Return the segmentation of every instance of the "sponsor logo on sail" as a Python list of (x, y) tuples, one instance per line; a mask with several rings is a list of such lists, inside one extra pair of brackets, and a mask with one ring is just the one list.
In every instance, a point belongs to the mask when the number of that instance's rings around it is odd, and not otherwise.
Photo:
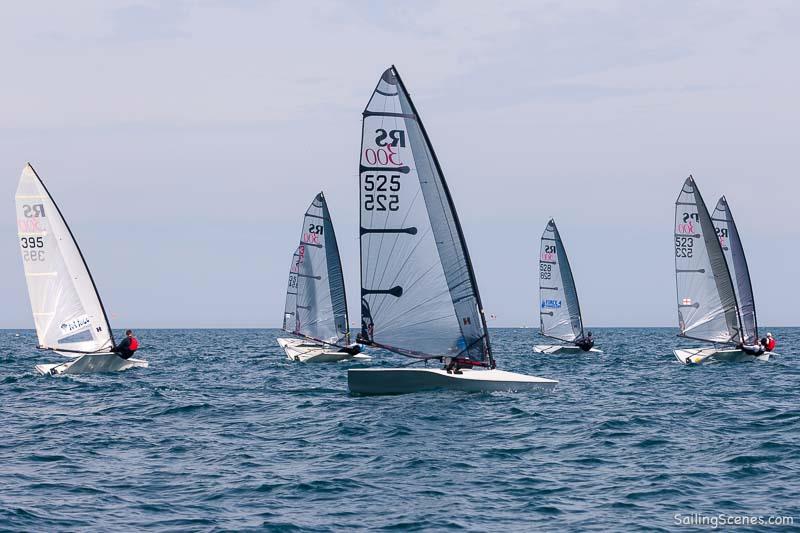
[(60, 328), (61, 332), (65, 335), (73, 333), (86, 328), (92, 324), (88, 315), (83, 315), (70, 321), (60, 324)]
[(560, 309), (562, 305), (562, 301), (560, 300), (550, 299), (549, 299), (542, 300), (541, 305), (542, 308), (556, 309)]

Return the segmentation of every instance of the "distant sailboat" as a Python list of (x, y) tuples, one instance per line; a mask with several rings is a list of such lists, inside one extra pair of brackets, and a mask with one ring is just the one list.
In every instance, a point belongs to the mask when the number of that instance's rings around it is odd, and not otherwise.
[(440, 360), (445, 368), (377, 368), (348, 370), (348, 384), (351, 392), (365, 394), (394, 394), (441, 388), (472, 391), (515, 390), (555, 386), (557, 381), (496, 370), (482, 305), (462, 230), (444, 177), (420, 118), (396, 69), (392, 67), (384, 72), (363, 114), (362, 146), (360, 160), (361, 330), (359, 338), (367, 344), (423, 361)]
[(560, 234), (552, 218), (546, 226), (541, 239), (539, 273), (539, 293), (540, 335), (570, 344), (544, 345), (535, 345), (533, 351), (537, 353), (554, 354), (574, 354), (584, 352), (602, 353), (599, 349), (593, 348), (590, 335), (585, 334), (574, 278)]
[[(724, 196), (719, 203), (712, 219), (693, 178), (688, 176), (676, 201), (675, 222), (675, 263), (680, 336), (692, 339), (711, 342), (717, 345), (729, 345), (733, 348), (713, 347), (674, 350), (674, 354), (682, 363), (693, 364), (710, 362), (766, 360), (776, 354), (762, 351), (757, 344), (757, 333), (751, 284), (744, 254), (736, 227)], [(735, 285), (730, 271), (735, 273), (737, 280)]]
[(354, 359), (370, 359), (365, 355), (359, 353), (359, 346), (350, 344), (350, 334), (342, 266), (334, 230), (324, 194), (319, 192), (305, 213), (300, 242), (293, 255), (289, 275), (283, 325), (283, 330), (301, 338), (282, 338), (276, 339), (290, 360), (305, 362), (329, 362)]
[(72, 374), (117, 371), (135, 367), (148, 367), (148, 362), (138, 359), (125, 359), (110, 351), (115, 345), (108, 318), (87, 265), (71, 231), (54, 201), (32, 166), (28, 164), (22, 171), (15, 197), (19, 239), (27, 285), (40, 349), (50, 350), (68, 358), (66, 362), (36, 365), (36, 370), (42, 374)]

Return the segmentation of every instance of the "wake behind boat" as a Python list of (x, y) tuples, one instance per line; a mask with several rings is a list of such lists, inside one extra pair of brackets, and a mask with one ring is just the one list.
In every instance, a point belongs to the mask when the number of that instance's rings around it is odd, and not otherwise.
[(422, 361), (437, 360), (445, 364), (443, 369), (413, 368), (348, 369), (348, 385), (351, 392), (359, 394), (396, 394), (438, 389), (475, 391), (518, 390), (555, 386), (557, 381), (496, 370), (480, 298), (462, 230), (444, 177), (420, 118), (396, 69), (392, 67), (384, 72), (363, 114), (360, 168), (361, 330), (359, 337), (364, 343)]
[[(676, 202), (675, 219), (675, 260), (680, 336), (714, 343), (715, 347), (673, 350), (676, 357), (683, 364), (695, 364), (717, 362), (765, 361), (775, 356), (773, 352), (767, 351), (759, 344), (753, 292), (745, 255), (737, 229), (725, 197), (720, 198), (712, 218), (691, 175), (686, 180)], [(732, 273), (737, 280), (734, 284)]]
[(289, 275), (283, 325), (283, 330), (300, 338), (282, 338), (276, 339), (290, 360), (302, 362), (332, 362), (346, 360), (369, 360), (369, 356), (360, 353), (360, 345), (350, 343), (350, 334), (343, 275), (337, 241), (324, 195), (321, 191), (315, 197), (304, 216), (300, 242), (293, 255)]
[(533, 352), (554, 355), (576, 354), (588, 352), (603, 353), (594, 347), (594, 341), (591, 332), (585, 333), (575, 284), (569, 261), (561, 237), (554, 220), (550, 219), (541, 237), (539, 273), (539, 283), (540, 335), (561, 341), (563, 344), (549, 345), (534, 345)]
[(74, 237), (56, 204), (32, 166), (28, 163), (22, 172), (15, 197), (19, 238), (26, 280), (40, 349), (50, 350), (68, 359), (64, 362), (37, 365), (36, 370), (42, 374), (73, 374), (117, 371), (135, 367), (148, 367), (147, 361), (131, 358), (125, 359), (111, 350), (116, 346), (106, 313), (90, 272)]

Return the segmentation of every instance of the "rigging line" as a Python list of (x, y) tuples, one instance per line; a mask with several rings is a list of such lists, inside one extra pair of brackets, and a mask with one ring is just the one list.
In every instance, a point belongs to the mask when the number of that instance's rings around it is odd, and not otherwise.
[[(418, 325), (423, 324), (430, 323), (434, 322), (453, 318), (453, 315), (448, 314), (443, 316), (421, 320), (417, 322), (407, 324), (403, 324), (403, 329), (412, 328)], [(390, 329), (389, 327), (381, 327), (384, 332)]]
[[(439, 292), (434, 294), (427, 299), (417, 304), (390, 318), (380, 325), (384, 328), (399, 320), (407, 315), (428, 304), (450, 294), (446, 287)], [(458, 320), (458, 318), (453, 311), (453, 313), (448, 315)]]

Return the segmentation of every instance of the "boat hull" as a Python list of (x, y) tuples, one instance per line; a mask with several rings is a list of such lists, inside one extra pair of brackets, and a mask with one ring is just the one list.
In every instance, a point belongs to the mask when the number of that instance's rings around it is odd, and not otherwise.
[(353, 355), (336, 349), (332, 349), (323, 345), (300, 339), (288, 338), (278, 338), (277, 341), (284, 350), (289, 360), (307, 363), (318, 363), (348, 361), (366, 361), (372, 358), (365, 354), (359, 354)]
[(111, 372), (126, 370), (132, 368), (148, 368), (148, 362), (140, 359), (122, 359), (117, 353), (99, 353), (85, 354), (77, 357), (69, 356), (71, 360), (61, 363), (36, 365), (36, 371), (43, 375), (80, 374)]
[(470, 392), (517, 391), (536, 389), (551, 389), (557, 385), (559, 381), (499, 370), (478, 370), (464, 369), (461, 374), (449, 373), (443, 369), (411, 368), (376, 368), (372, 369), (348, 369), (348, 386), (351, 393), (369, 395), (412, 393), (438, 389), (446, 389)]
[(592, 347), (588, 352), (583, 350), (577, 346), (571, 345), (535, 345), (532, 352), (553, 355), (578, 355), (584, 353), (595, 353), (599, 354), (604, 353), (600, 350)]
[(739, 349), (719, 349), (711, 347), (712, 348), (675, 349), (673, 352), (677, 359), (684, 364), (704, 364), (726, 362), (739, 362), (768, 361), (775, 358), (777, 354), (773, 352), (765, 352), (759, 355), (755, 355), (749, 354)]

